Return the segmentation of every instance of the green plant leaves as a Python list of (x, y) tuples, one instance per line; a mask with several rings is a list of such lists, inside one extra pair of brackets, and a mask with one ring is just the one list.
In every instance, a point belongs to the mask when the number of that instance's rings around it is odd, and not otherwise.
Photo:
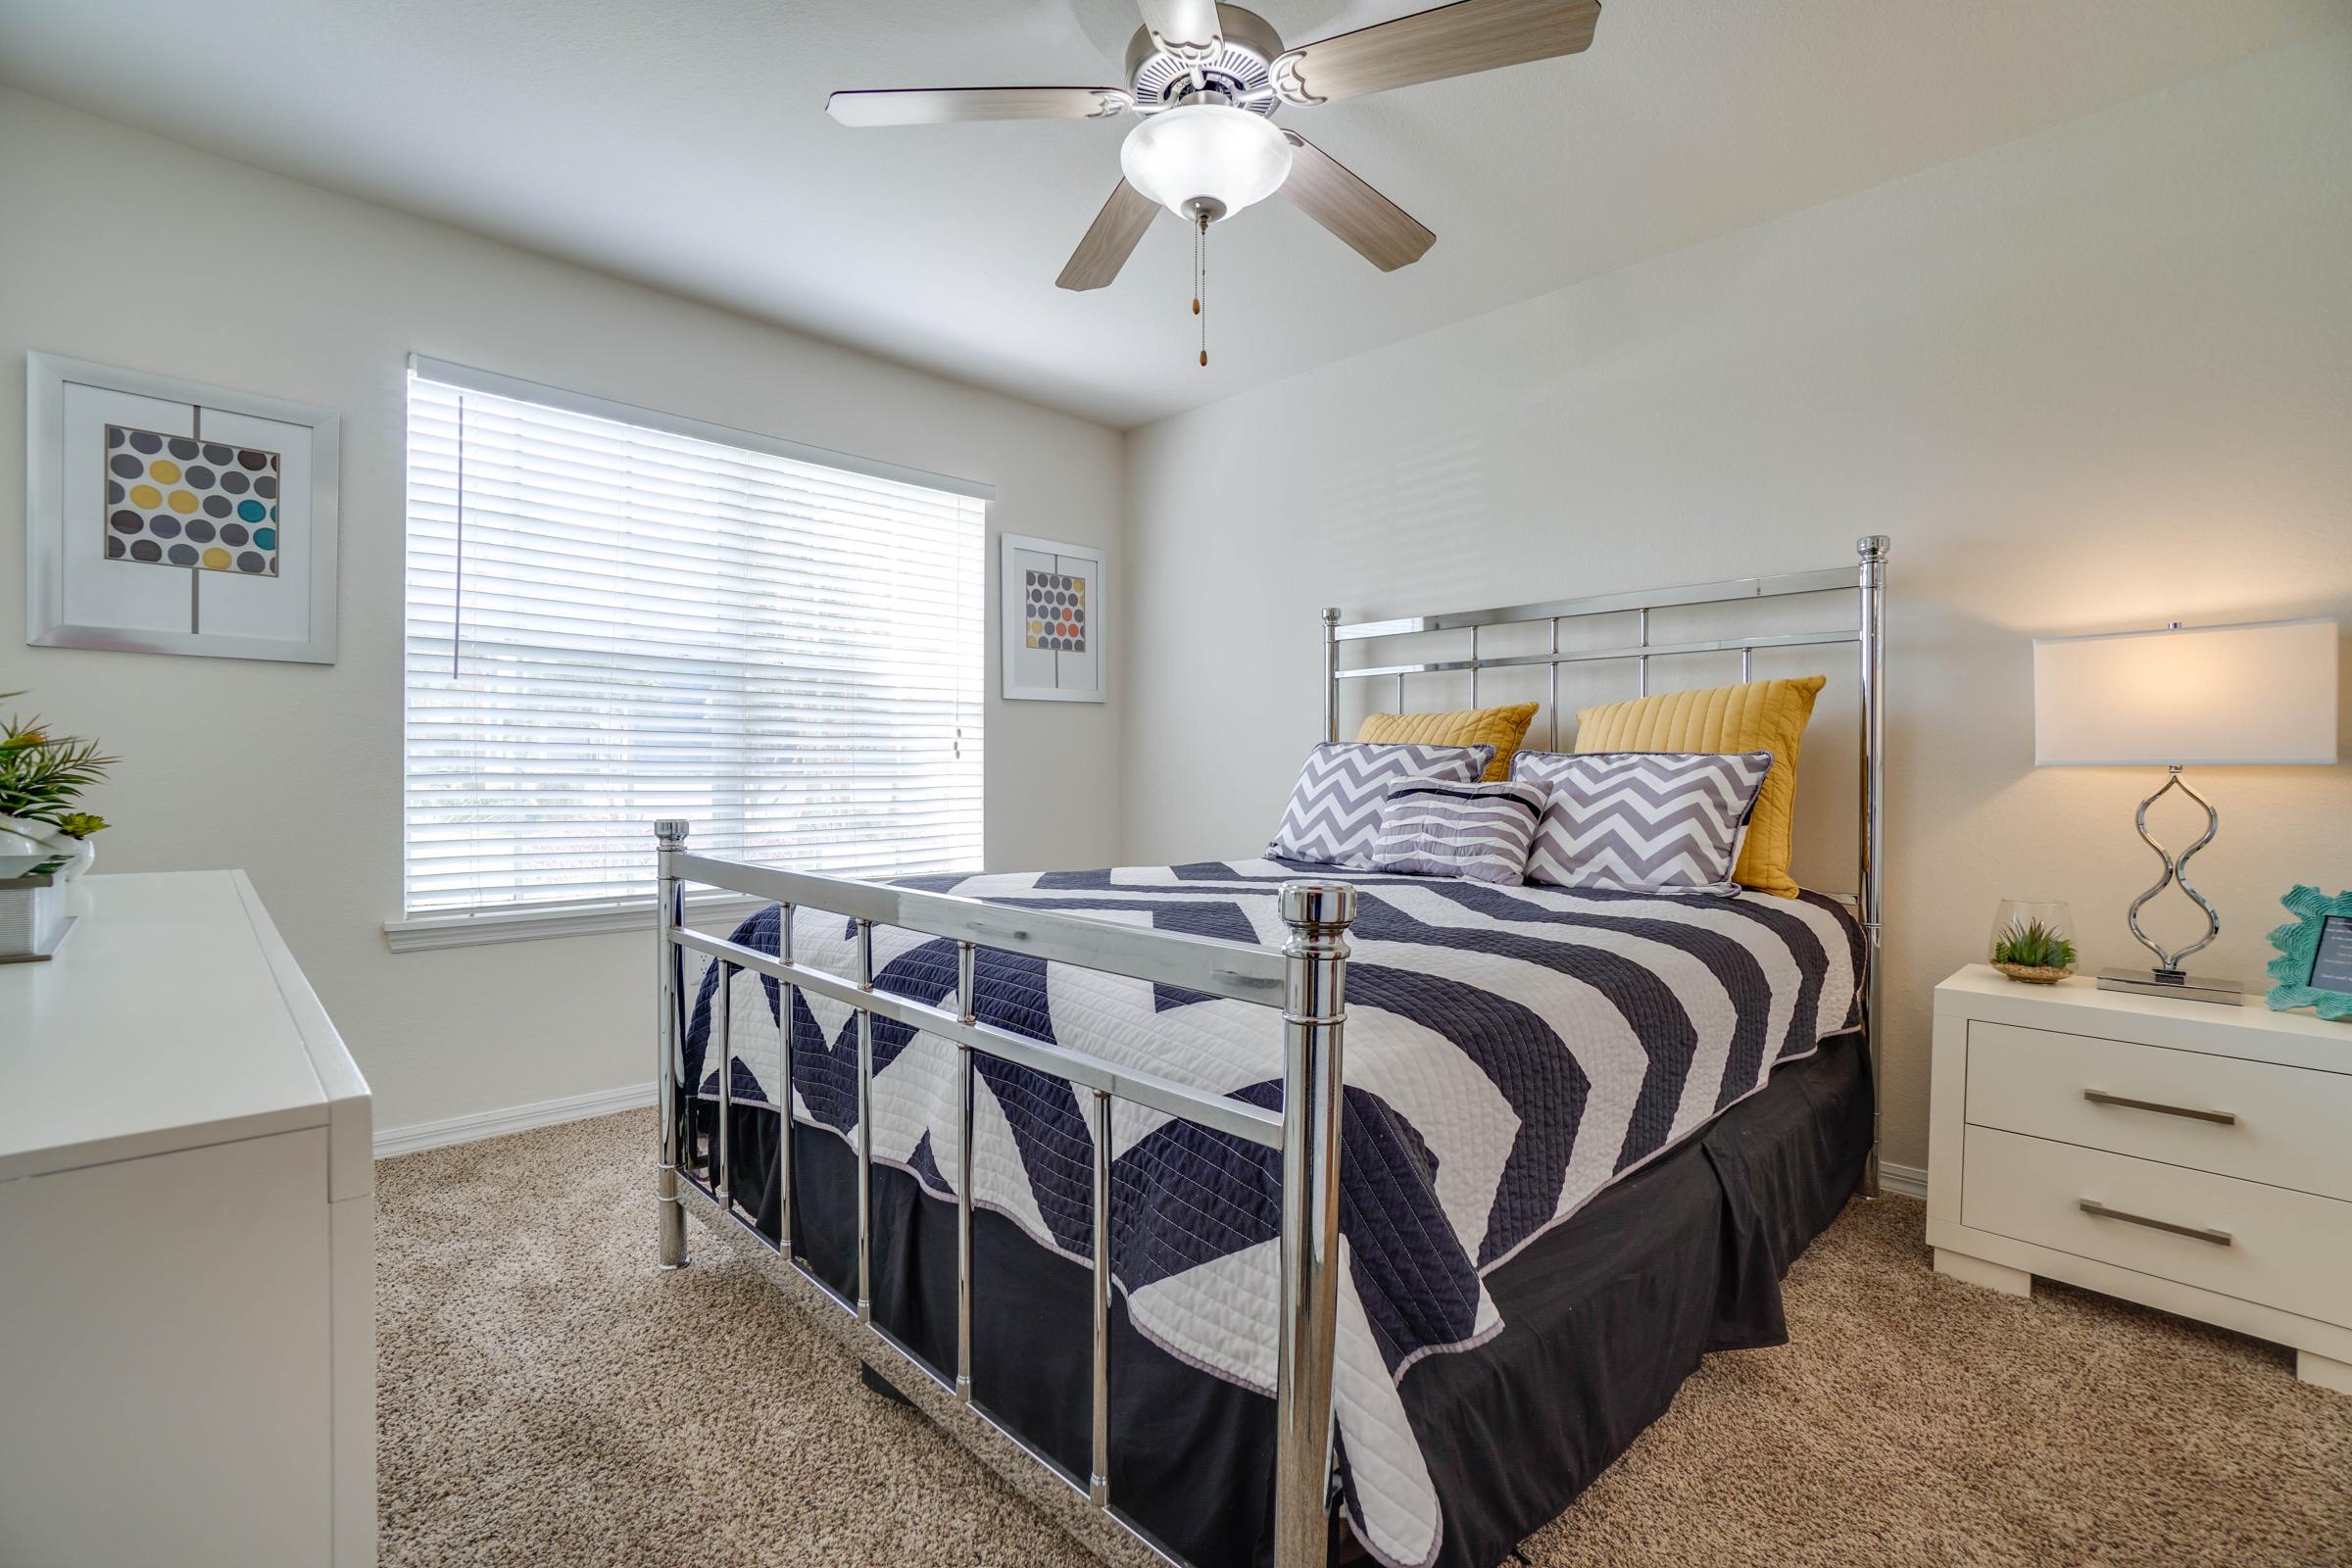
[(2072, 968), (2078, 959), (2075, 945), (2039, 919), (2012, 923), (2001, 932), (1994, 945), (1991, 961), (2034, 968)]
[[(48, 734), (40, 717), (12, 714), (0, 722), (0, 814), (58, 823), (67, 818), (97, 824), (83, 829), (82, 836), (104, 825), (102, 820), (69, 810), (82, 793), (102, 782), (119, 759), (103, 754), (95, 740)], [(0, 701), (24, 694), (0, 692)]]

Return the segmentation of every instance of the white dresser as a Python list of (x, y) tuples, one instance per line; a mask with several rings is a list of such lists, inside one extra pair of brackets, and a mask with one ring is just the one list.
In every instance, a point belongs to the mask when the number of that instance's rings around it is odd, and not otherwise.
[(1970, 965), (1936, 990), (1928, 1238), (1939, 1271), (1990, 1288), (2027, 1295), (2034, 1274), (2134, 1300), (2295, 1348), (2303, 1380), (2352, 1395), (2352, 1026), (2252, 1004), (2234, 1007), (2103, 992), (2082, 976), (2047, 988), (2015, 984), (1987, 966)]
[(242, 872), (90, 876), (91, 906), (51, 961), (0, 966), (0, 1562), (12, 1568), (100, 1568), (170, 1563), (178, 1568), (353, 1568), (375, 1561), (372, 1148), (369, 1091)]

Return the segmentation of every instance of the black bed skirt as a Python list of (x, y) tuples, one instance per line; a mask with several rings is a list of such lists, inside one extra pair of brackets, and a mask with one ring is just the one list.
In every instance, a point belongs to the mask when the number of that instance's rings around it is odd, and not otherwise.
[[(1399, 1389), (1446, 1516), (1434, 1568), (1491, 1568), (1568, 1504), (1661, 1413), (1705, 1352), (1786, 1343), (1779, 1283), (1792, 1260), (1837, 1217), (1861, 1177), (1873, 1124), (1866, 1054), (1850, 1035), (1778, 1070), (1764, 1088), (1655, 1163), (1618, 1182), (1486, 1278), (1505, 1327), (1481, 1347), (1417, 1360)], [(1274, 1402), (1174, 1358), (1134, 1331), (1116, 1291), (1111, 1305), (1110, 1499), (1172, 1552), (1202, 1568), (1271, 1564)], [(974, 1214), (974, 1400), (1078, 1479), (1091, 1469), (1091, 1277), (1087, 1268), (1041, 1249), (1004, 1216)], [(911, 1174), (875, 1167), (871, 1309), (876, 1323), (952, 1382), (956, 1357), (956, 1205), (925, 1195)], [(832, 1133), (803, 1124), (795, 1137), (795, 1247), (803, 1261), (846, 1297), (856, 1296), (856, 1152)], [(769, 1105), (742, 1104), (729, 1131), (746, 1210), (774, 1239), (776, 1116)], [(697, 1168), (715, 1129), (716, 1105), (696, 1102)], [(885, 1355), (870, 1358), (885, 1377), (917, 1376)]]

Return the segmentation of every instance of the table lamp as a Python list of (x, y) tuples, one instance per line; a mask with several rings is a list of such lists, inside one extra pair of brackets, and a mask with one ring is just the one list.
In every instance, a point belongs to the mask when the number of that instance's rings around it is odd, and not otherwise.
[[(2160, 858), (2163, 873), (2128, 908), (2131, 934), (2158, 959), (2154, 970), (2107, 969), (2098, 976), (2099, 988), (2232, 1004), (2241, 1003), (2244, 987), (2235, 981), (2189, 975), (2181, 964), (2219, 936), (2219, 914), (2184, 875), (2187, 860), (2215, 839), (2220, 813), (2181, 777), (2187, 764), (2333, 764), (2337, 760), (2337, 626), (2331, 617), (2161, 629), (2034, 641), (2035, 765), (2137, 765), (2167, 767), (2167, 780), (2140, 803), (2135, 819), (2139, 834)], [(2140, 909), (2175, 882), (2206, 915), (2206, 933), (2194, 943), (2170, 952), (2144, 934)], [(2161, 797), (2177, 789), (2207, 810), (2206, 830), (2177, 857), (2148, 833), (2147, 811)]]

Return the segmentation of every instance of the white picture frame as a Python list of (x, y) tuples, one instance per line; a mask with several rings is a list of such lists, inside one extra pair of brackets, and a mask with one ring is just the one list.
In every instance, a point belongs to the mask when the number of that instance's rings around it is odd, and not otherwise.
[(1002, 693), (1005, 700), (1102, 703), (1106, 698), (1106, 575), (1102, 548), (1007, 533), (1000, 535), (1000, 606)]
[[(331, 410), (32, 351), (26, 355), (26, 642), (30, 646), (327, 663), (336, 661), (339, 416)], [(178, 489), (155, 507), (137, 503), (117, 479), (112, 468), (124, 429), (199, 451), (170, 471), (176, 477), (206, 474), (208, 494)], [(206, 463), (217, 448), (240, 459), (233, 473)], [(139, 530), (137, 557), (109, 528)]]

